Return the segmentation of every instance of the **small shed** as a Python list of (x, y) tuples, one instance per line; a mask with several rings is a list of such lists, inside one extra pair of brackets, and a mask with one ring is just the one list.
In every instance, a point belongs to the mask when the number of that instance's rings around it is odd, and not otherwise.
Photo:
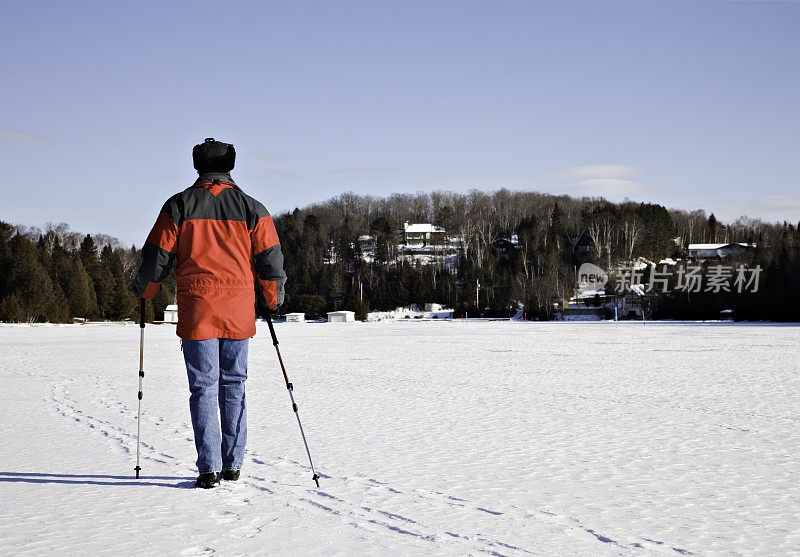
[(735, 310), (733, 309), (725, 309), (721, 311), (720, 312), (720, 319), (722, 320), (729, 321), (733, 321), (735, 316)]
[(164, 316), (163, 321), (166, 323), (178, 323), (178, 305), (173, 304), (166, 306), (164, 312)]
[(332, 312), (327, 313), (328, 322), (351, 322), (355, 321), (355, 315), (353, 311), (336, 311)]
[(296, 313), (290, 313), (286, 314), (286, 323), (301, 323), (305, 322), (305, 314), (302, 312), (298, 312)]

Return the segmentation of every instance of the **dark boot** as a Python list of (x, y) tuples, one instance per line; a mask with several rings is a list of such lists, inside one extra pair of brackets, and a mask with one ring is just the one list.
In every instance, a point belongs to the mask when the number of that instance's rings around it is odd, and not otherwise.
[(240, 469), (228, 469), (222, 471), (222, 479), (226, 481), (237, 481), (240, 476)]
[(220, 478), (218, 472), (210, 472), (206, 473), (203, 473), (199, 475), (196, 481), (196, 487), (207, 489), (217, 487), (220, 483)]

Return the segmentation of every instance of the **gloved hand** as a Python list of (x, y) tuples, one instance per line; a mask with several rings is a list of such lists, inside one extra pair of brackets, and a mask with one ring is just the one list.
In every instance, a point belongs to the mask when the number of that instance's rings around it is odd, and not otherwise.
[(265, 319), (274, 316), (277, 312), (279, 306), (276, 306), (275, 309), (270, 309), (262, 296), (256, 296), (256, 315)]

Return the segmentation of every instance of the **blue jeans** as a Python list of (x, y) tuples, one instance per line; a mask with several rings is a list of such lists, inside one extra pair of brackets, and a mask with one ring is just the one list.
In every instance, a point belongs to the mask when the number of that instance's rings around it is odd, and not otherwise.
[(196, 464), (200, 473), (218, 472), (224, 469), (238, 469), (242, 467), (247, 432), (246, 417), (245, 384), (247, 373), (248, 339), (240, 340), (217, 338), (205, 340), (182, 340), (182, 346), (187, 369), (190, 393), (189, 405), (198, 457)]

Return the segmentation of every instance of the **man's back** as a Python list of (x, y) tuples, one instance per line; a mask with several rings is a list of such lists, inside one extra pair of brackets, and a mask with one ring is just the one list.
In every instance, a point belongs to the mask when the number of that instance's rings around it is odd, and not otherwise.
[(242, 192), (229, 175), (224, 173), (205, 173), (188, 189), (171, 197), (164, 205), (143, 249), (143, 266), (135, 281), (134, 290), (145, 298), (152, 298), (175, 260), (179, 313), (177, 335), (184, 339), (231, 338), (238, 339), (251, 338), (255, 333), (255, 305), (254, 275), (259, 279), (266, 306), (273, 308), (283, 300), (283, 259), (274, 225), (269, 214), (262, 204)]

